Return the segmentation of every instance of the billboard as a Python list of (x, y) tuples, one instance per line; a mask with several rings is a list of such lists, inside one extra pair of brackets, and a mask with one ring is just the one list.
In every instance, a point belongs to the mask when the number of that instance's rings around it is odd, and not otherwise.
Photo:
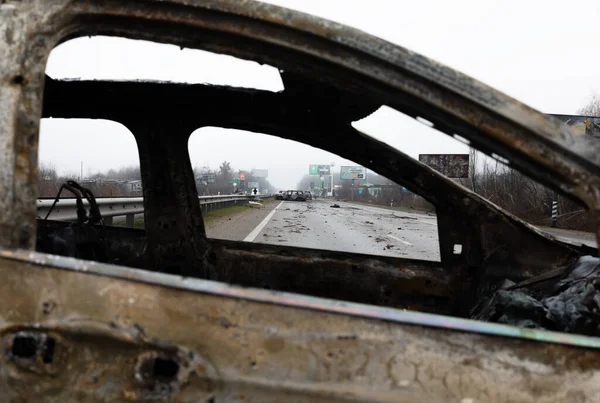
[(248, 182), (248, 187), (252, 189), (255, 188), (259, 188), (259, 182)]
[(267, 178), (268, 176), (268, 170), (266, 169), (252, 169), (251, 174), (252, 177), (257, 178)]
[(419, 161), (450, 178), (468, 178), (469, 170), (469, 154), (419, 154)]
[(575, 130), (579, 134), (584, 135), (589, 135), (593, 137), (600, 138), (600, 117), (596, 117), (573, 115), (561, 115), (553, 114), (549, 116), (553, 116), (563, 121), (565, 125), (570, 127)]
[(366, 179), (367, 176), (366, 168), (359, 166), (340, 166), (340, 180)]
[(239, 174), (239, 179), (240, 181), (244, 181), (245, 179), (245, 172), (244, 174), (243, 172)]
[(204, 173), (196, 177), (196, 180), (204, 185), (210, 184), (214, 184), (216, 182), (215, 178), (215, 174), (208, 174)]
[(201, 179), (208, 184), (214, 184), (215, 182), (215, 174), (202, 174)]
[(309, 166), (309, 175), (331, 175), (331, 166), (329, 165), (320, 165), (312, 164), (310, 165)]

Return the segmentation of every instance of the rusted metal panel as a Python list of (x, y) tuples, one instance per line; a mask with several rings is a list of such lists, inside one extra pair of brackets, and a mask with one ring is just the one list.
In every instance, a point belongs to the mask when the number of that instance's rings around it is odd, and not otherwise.
[[(250, 287), (284, 291), (339, 300), (429, 312), (453, 314), (453, 276), (438, 262), (433, 262), (284, 246), (248, 243), (213, 239), (209, 239), (214, 257), (214, 272), (211, 279), (227, 283)], [(89, 230), (102, 232), (106, 243), (105, 262), (149, 270), (145, 231), (114, 226)], [(69, 255), (40, 241), (37, 246), (38, 251), (91, 260), (91, 255), (84, 253)], [(66, 228), (69, 223), (45, 221), (40, 223), (40, 234), (56, 233), (57, 229)], [(203, 272), (190, 273), (190, 277), (207, 278)]]
[[(4, 291), (0, 294), (0, 325), (3, 349), (0, 383), (4, 400), (57, 401), (148, 401), (160, 398), (172, 401), (336, 401), (443, 402), (491, 401), (542, 402), (569, 401), (593, 402), (600, 400), (600, 345), (597, 339), (489, 324), (416, 313), (230, 286), (222, 284), (35, 254), (2, 251), (0, 265)], [(48, 341), (53, 340), (52, 354), (48, 350)], [(34, 346), (24, 349), (16, 344)]]
[(439, 172), (449, 178), (469, 178), (469, 154), (419, 154), (419, 161)]

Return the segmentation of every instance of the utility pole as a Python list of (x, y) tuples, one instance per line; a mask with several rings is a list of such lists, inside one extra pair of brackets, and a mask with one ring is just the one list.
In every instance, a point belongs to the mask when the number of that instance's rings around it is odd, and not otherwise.
[(558, 212), (558, 193), (554, 191), (554, 195), (552, 203), (551, 218), (551, 227), (555, 228), (557, 224)]
[(80, 183), (83, 179), (83, 161), (81, 161), (80, 172), (80, 179), (79, 177)]

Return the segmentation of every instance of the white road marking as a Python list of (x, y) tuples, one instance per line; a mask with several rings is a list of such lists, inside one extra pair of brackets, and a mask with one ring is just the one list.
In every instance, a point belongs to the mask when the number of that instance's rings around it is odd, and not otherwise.
[(409, 246), (412, 246), (413, 244), (403, 240), (399, 238), (392, 235), (389, 235), (387, 236), (402, 243)]
[(418, 219), (415, 221), (419, 221), (418, 222), (430, 225), (437, 225), (437, 221), (431, 222), (425, 221)]
[(279, 205), (273, 209), (257, 227), (252, 231), (250, 233), (243, 241), (246, 242), (253, 242), (254, 240), (258, 235), (264, 228), (276, 212), (276, 210), (283, 204), (282, 200)]

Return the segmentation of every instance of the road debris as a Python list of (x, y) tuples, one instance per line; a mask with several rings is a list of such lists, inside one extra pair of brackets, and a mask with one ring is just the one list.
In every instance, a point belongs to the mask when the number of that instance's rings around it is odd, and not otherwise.
[(340, 205), (336, 204), (334, 204), (329, 207), (333, 208), (340, 208)]
[(405, 219), (416, 220), (418, 219), (416, 217), (406, 216), (399, 216), (395, 214), (393, 214), (393, 217), (401, 219)]

